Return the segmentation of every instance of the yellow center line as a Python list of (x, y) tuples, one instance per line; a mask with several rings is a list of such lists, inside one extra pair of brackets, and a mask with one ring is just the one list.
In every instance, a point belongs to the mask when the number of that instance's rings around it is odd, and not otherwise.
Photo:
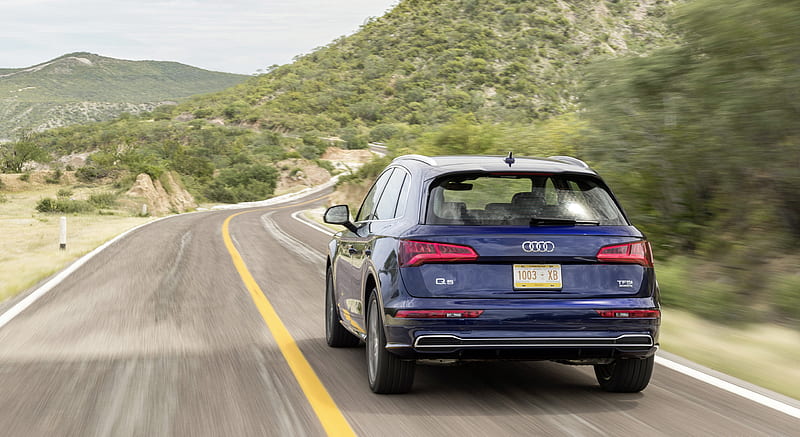
[[(229, 224), (234, 217), (253, 211), (244, 211), (230, 216), (223, 222), (222, 231), (224, 243), (231, 256), (234, 265), (253, 299), (255, 304), (306, 397), (328, 435), (335, 436), (355, 436), (355, 433), (305, 357), (273, 307), (249, 271), (242, 257), (234, 245), (229, 232)], [(306, 204), (317, 201), (328, 196), (324, 196), (304, 203), (274, 208), (279, 209)]]

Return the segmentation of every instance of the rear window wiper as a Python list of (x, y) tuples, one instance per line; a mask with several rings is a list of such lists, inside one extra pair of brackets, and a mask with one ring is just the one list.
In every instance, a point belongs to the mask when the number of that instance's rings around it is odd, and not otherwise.
[(573, 226), (576, 225), (592, 225), (596, 226), (599, 225), (599, 221), (591, 220), (579, 220), (567, 218), (549, 217), (532, 217), (530, 221), (530, 226), (555, 225)]

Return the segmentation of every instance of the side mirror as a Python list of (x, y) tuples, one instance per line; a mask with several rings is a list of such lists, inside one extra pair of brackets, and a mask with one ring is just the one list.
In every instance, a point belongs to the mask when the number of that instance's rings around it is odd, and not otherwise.
[(347, 205), (336, 205), (327, 209), (323, 217), (325, 223), (340, 225), (345, 226), (349, 230), (353, 232), (357, 231), (356, 226), (351, 222), (349, 208)]

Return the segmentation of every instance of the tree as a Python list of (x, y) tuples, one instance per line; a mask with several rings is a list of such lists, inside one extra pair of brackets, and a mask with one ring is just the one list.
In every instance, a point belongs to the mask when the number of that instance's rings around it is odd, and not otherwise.
[(32, 161), (39, 162), (45, 161), (49, 159), (49, 154), (33, 140), (32, 134), (27, 133), (22, 135), (21, 139), (9, 145), (0, 146), (0, 161), (2, 165), (3, 172), (10, 173), (21, 173), (25, 164)]
[[(800, 74), (796, 58), (800, 50), (800, 3), (782, 0), (746, 0), (724, 3), (712, 0), (696, 0), (679, 9), (675, 21), (683, 39), (679, 45), (663, 48), (643, 57), (630, 57), (602, 64), (589, 73), (587, 111), (595, 135), (587, 150), (601, 166), (613, 166), (622, 181), (622, 197), (630, 197), (635, 215), (645, 218), (644, 227), (673, 251), (708, 249), (730, 253), (730, 240), (744, 244), (744, 240), (767, 246), (800, 240), (800, 205), (796, 191), (800, 178), (800, 110), (797, 105)], [(766, 220), (772, 224), (764, 231), (759, 232)], [(714, 245), (708, 242), (717, 235)]]

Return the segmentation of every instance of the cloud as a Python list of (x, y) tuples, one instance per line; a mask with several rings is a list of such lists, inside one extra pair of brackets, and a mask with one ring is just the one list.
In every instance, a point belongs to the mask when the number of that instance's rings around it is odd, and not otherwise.
[(369, 17), (381, 15), (398, 0), (271, 0), (235, 0), (231, 1), (183, 0), (122, 0), (34, 0), (14, 1), (0, 0), (0, 68), (23, 67), (39, 63), (68, 52), (87, 51), (102, 55), (130, 59), (172, 60), (213, 70), (252, 73), (269, 65), (288, 63), (295, 56), (326, 44), (341, 35), (352, 33)]

